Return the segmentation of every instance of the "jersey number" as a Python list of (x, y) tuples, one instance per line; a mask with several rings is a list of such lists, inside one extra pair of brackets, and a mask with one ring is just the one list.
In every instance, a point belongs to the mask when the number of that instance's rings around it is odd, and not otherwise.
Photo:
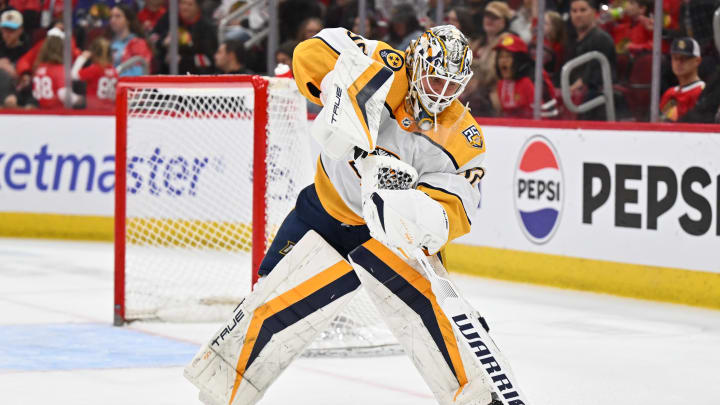
[(469, 181), (472, 186), (477, 186), (482, 178), (484, 177), (485, 173), (484, 169), (480, 167), (476, 167), (465, 171), (463, 176)]
[(106, 99), (110, 100), (115, 99), (115, 90), (117, 79), (115, 78), (103, 77), (98, 80), (97, 97), (100, 99)]
[(349, 37), (363, 53), (367, 55), (365, 40), (362, 36), (357, 35), (347, 30), (347, 34)]
[(33, 79), (33, 97), (38, 100), (45, 99), (54, 99), (53, 85), (52, 80), (49, 76), (35, 76)]

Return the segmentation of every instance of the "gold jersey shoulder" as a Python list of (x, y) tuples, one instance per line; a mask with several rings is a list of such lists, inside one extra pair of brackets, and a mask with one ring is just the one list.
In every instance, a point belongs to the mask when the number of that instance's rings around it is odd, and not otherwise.
[(303, 95), (315, 104), (321, 105), (320, 94), (321, 83), (326, 74), (333, 69), (340, 53), (349, 49), (358, 48), (373, 59), (391, 69), (394, 74), (393, 83), (386, 99), (388, 105), (393, 112), (403, 102), (408, 90), (408, 82), (407, 78), (404, 53), (394, 49), (384, 42), (366, 39), (343, 28), (331, 28), (320, 31), (316, 36), (302, 42), (295, 48), (293, 56), (293, 75), (300, 91)]

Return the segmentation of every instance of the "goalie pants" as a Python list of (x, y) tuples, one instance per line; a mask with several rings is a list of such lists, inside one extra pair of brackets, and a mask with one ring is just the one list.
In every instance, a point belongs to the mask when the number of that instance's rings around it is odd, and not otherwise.
[(345, 224), (337, 220), (325, 211), (320, 202), (314, 184), (311, 184), (301, 191), (297, 199), (295, 209), (289, 213), (283, 222), (260, 265), (259, 276), (267, 276), (277, 264), (309, 230), (314, 230), (341, 255), (346, 259), (351, 251), (371, 238), (366, 225), (354, 226)]
[[(371, 239), (367, 225), (354, 226), (342, 223), (330, 215), (323, 207), (316, 192), (315, 185), (311, 184), (300, 192), (297, 199), (295, 209), (290, 212), (283, 222), (261, 263), (258, 274), (262, 276), (267, 276), (277, 264), (309, 230), (314, 230), (338, 252), (346, 259), (354, 249)], [(442, 261), (441, 253), (436, 254)]]

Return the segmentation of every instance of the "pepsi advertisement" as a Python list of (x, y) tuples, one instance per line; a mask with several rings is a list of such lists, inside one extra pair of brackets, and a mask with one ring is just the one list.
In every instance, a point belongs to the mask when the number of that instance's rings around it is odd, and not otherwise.
[(481, 184), (482, 200), (474, 216), (472, 232), (455, 241), (464, 244), (589, 259), (720, 273), (720, 167), (720, 135), (715, 133), (626, 130), (503, 127), (499, 126), (482, 126), (488, 150), (484, 164), (487, 173)]

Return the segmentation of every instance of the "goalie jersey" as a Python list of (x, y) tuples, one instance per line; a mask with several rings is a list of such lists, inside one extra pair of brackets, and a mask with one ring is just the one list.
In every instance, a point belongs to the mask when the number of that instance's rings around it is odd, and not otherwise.
[[(343, 28), (322, 29), (316, 36), (301, 43), (296, 47), (293, 57), (293, 73), (300, 92), (313, 103), (322, 105), (320, 97), (321, 83), (326, 74), (333, 69), (340, 53), (353, 48), (358, 48), (372, 59), (390, 68), (394, 74), (392, 85), (385, 101), (385, 109), (382, 114), (374, 153), (392, 156), (412, 165), (418, 171), (419, 177), (417, 188), (444, 206), (450, 222), (448, 241), (470, 232), (471, 216), (480, 199), (479, 182), (484, 172), (480, 165), (484, 157), (485, 143), (480, 127), (467, 109), (457, 99), (438, 115), (436, 125), (425, 131), (418, 127), (406, 102), (409, 86), (405, 60), (405, 52), (394, 49), (384, 42), (366, 39)], [(321, 153), (317, 163), (315, 185), (321, 205), (335, 219), (349, 225), (363, 225), (360, 176), (352, 155), (348, 154), (346, 159), (334, 160)]]

